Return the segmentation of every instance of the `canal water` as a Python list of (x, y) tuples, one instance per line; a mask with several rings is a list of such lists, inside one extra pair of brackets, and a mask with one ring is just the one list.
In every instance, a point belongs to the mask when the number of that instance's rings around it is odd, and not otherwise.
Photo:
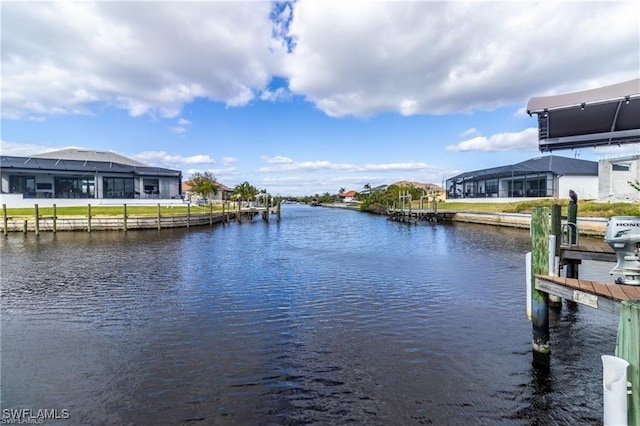
[[(285, 205), (280, 223), (260, 221), (203, 228), (145, 231), (11, 235), (1, 240), (1, 402), (5, 419), (9, 409), (53, 410), (69, 419), (47, 420), (45, 424), (113, 424), (121, 425), (194, 424), (266, 425), (324, 424), (403, 425), (414, 424), (463, 425), (537, 425), (602, 424), (602, 354), (614, 353), (617, 317), (585, 307), (566, 307), (552, 314), (552, 368), (547, 372), (532, 367), (531, 326), (525, 311), (524, 254), (531, 248), (528, 231), (462, 224), (408, 225), (352, 211)], [(607, 280), (611, 264), (584, 264), (580, 273)]]

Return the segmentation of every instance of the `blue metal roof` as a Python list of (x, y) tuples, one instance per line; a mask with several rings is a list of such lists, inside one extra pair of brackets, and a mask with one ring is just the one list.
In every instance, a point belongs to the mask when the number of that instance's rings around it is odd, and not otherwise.
[(108, 173), (125, 174), (141, 176), (150, 176), (181, 177), (182, 173), (178, 170), (157, 167), (145, 166), (135, 166), (112, 162), (90, 161), (48, 158), (8, 156), (0, 156), (0, 169), (9, 169), (25, 171), (29, 170), (48, 171), (66, 171), (76, 173)]
[(551, 155), (538, 157), (515, 164), (462, 173), (447, 180), (459, 182), (463, 181), (521, 176), (537, 173), (545, 173), (550, 172), (556, 175), (567, 175), (598, 176), (598, 162)]

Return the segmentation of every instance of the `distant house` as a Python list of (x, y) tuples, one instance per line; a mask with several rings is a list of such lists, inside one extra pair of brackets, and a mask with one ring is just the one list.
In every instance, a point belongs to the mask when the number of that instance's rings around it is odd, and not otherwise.
[(640, 201), (640, 192), (630, 185), (629, 182), (633, 182), (640, 181), (640, 155), (634, 155), (600, 160), (598, 164), (599, 183), (598, 188), (598, 199), (601, 201)]
[(419, 189), (423, 190), (424, 194), (430, 198), (433, 194), (439, 202), (446, 200), (445, 191), (441, 186), (435, 184), (429, 183), (425, 183), (410, 181), (398, 181), (392, 185), (403, 187), (410, 186)]
[(342, 201), (346, 203), (353, 202), (357, 202), (357, 193), (354, 189), (349, 191), (345, 192), (339, 194), (339, 196), (342, 200)]
[[(212, 196), (210, 200), (214, 204), (221, 204), (223, 201), (230, 200), (233, 190), (225, 185), (218, 182), (218, 188), (217, 193)], [(190, 180), (182, 182), (182, 191), (184, 199), (193, 203), (196, 203), (201, 197), (201, 195), (193, 192), (191, 189), (191, 181)]]
[(68, 149), (59, 151), (25, 157), (13, 156), (0, 156), (1, 196), (2, 202), (15, 207), (33, 205), (33, 199), (40, 199), (39, 205), (77, 205), (81, 199), (83, 204), (87, 204), (87, 200), (94, 200), (93, 204), (119, 203), (123, 200), (135, 200), (141, 202), (145, 200), (182, 200), (180, 191), (182, 176), (181, 171), (149, 166), (119, 154), (111, 152), (76, 149)]
[(520, 163), (462, 173), (446, 180), (447, 199), (476, 198), (528, 198), (551, 197), (568, 198), (569, 189), (575, 190), (582, 199), (598, 199), (598, 162), (552, 155), (548, 155), (524, 161)]

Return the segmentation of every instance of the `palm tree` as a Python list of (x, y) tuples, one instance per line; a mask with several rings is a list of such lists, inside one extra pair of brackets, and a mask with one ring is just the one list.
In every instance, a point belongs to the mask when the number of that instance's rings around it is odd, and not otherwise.
[(250, 200), (254, 198), (259, 192), (257, 188), (253, 186), (246, 181), (241, 184), (235, 186), (233, 190), (233, 194), (238, 198), (242, 200)]
[(365, 189), (363, 190), (366, 190), (370, 191), (371, 189), (371, 185), (368, 183), (366, 183), (363, 188)]
[(343, 187), (342, 186), (339, 190), (339, 194), (341, 194), (345, 192), (345, 188)]

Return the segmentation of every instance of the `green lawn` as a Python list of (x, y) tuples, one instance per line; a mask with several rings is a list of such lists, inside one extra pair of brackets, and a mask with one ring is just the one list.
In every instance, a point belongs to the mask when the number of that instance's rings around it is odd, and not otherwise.
[[(534, 201), (503, 203), (468, 203), (452, 201), (440, 202), (437, 208), (444, 210), (471, 212), (517, 213), (530, 213), (533, 206), (550, 206), (557, 203), (561, 203), (563, 215), (567, 210), (568, 200), (541, 200)], [(580, 201), (578, 205), (578, 215), (585, 217), (640, 216), (640, 203), (598, 203), (590, 201)], [(94, 217), (123, 216), (123, 206), (92, 206), (90, 214)], [(127, 209), (128, 216), (158, 216), (158, 206), (143, 206), (129, 205)], [(57, 217), (72, 216), (86, 216), (88, 209), (85, 205), (80, 207), (57, 207)], [(187, 215), (187, 205), (178, 205), (174, 206), (161, 206), (161, 216), (180, 215)], [(34, 208), (7, 208), (7, 215), (14, 218), (34, 216)], [(191, 214), (209, 213), (210, 206), (203, 206), (191, 205)], [(41, 207), (39, 211), (40, 216), (53, 216), (53, 208)], [(222, 211), (222, 205), (213, 205), (213, 211)], [(413, 208), (418, 208), (418, 202), (414, 202)]]
[[(438, 203), (438, 208), (444, 210), (463, 211), (467, 212), (522, 213), (530, 213), (533, 206), (550, 206), (554, 204), (561, 204), (563, 215), (567, 210), (568, 200), (541, 200), (539, 201), (513, 202), (511, 203), (469, 203), (450, 201)], [(640, 204), (636, 203), (598, 203), (591, 201), (579, 201), (578, 206), (578, 215), (585, 217), (637, 216), (640, 216)]]

